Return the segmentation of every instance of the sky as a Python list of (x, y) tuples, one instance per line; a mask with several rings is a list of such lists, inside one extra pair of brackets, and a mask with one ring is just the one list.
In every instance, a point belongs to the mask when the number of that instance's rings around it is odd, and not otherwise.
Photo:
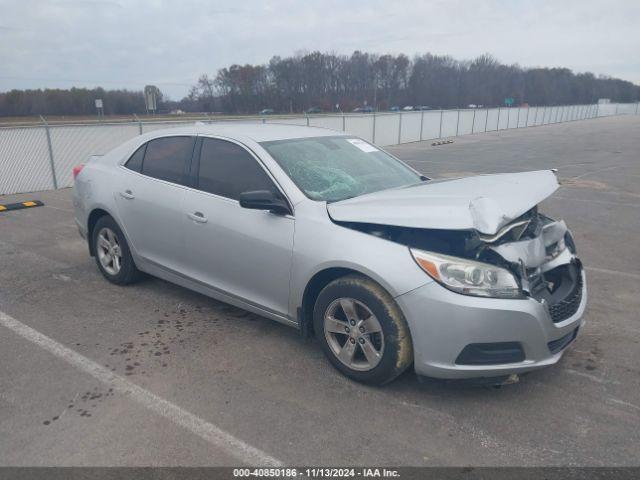
[(0, 0), (0, 89), (92, 87), (141, 89), (148, 84), (155, 84), (173, 100), (182, 99), (201, 74), (215, 75), (218, 69), (236, 63), (264, 64), (274, 55), (285, 56), (315, 50), (345, 54), (358, 50), (374, 53), (404, 53), (410, 56), (427, 52), (450, 55), (457, 59), (470, 59), (487, 52), (506, 64), (516, 63), (525, 67), (567, 67), (577, 72), (587, 71), (617, 77), (640, 84), (640, 0), (435, 0), (431, 1), (355, 0), (181, 0)]

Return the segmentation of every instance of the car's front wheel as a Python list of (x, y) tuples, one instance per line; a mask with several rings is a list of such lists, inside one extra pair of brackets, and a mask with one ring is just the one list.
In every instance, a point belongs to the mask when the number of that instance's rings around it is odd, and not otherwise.
[(92, 233), (93, 250), (95, 253), (96, 262), (101, 273), (111, 282), (115, 284), (122, 285), (132, 283), (140, 278), (141, 273), (136, 267), (129, 248), (123, 233), (112, 217), (108, 216), (103, 216), (97, 220)]
[(409, 328), (400, 309), (393, 299), (380, 285), (365, 277), (357, 275), (350, 275), (336, 279), (327, 285), (319, 294), (314, 309), (314, 330), (329, 361), (341, 372), (354, 380), (370, 384), (384, 384), (394, 379), (404, 371), (413, 361), (413, 352)]

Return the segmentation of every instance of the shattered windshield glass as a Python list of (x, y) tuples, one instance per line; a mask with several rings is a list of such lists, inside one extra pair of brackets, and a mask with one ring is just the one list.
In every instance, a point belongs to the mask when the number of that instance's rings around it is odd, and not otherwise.
[(332, 137), (318, 137), (262, 142), (261, 144), (278, 163), (300, 189), (311, 199), (332, 202), (349, 198), (372, 192), (415, 184), (421, 181), (420, 176), (394, 158), (370, 144), (358, 138), (340, 136)]

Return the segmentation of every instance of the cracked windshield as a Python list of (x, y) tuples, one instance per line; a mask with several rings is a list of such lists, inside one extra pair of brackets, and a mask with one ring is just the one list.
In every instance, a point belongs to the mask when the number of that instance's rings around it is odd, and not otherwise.
[(310, 199), (330, 202), (342, 200), (373, 192), (415, 184), (421, 182), (421, 177), (388, 154), (361, 139), (337, 136), (282, 140), (260, 143), (285, 171), (294, 182)]

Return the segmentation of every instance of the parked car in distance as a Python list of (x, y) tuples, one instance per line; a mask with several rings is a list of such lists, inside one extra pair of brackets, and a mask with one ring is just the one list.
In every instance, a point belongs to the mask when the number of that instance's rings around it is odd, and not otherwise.
[(429, 106), (426, 106), (424, 105), (422, 106), (415, 107), (415, 110), (425, 111), (433, 109)]
[(395, 112), (400, 111), (400, 107), (398, 106), (393, 106), (391, 107), (390, 107), (389, 111)]
[(259, 115), (270, 115), (275, 113), (273, 109), (268, 108), (261, 110), (259, 113)]
[(303, 113), (310, 114), (317, 114), (322, 112), (322, 109), (319, 107), (315, 106), (305, 110), (305, 112)]
[(372, 113), (374, 112), (374, 108), (373, 107), (369, 105), (365, 105), (365, 106), (355, 108), (353, 111), (355, 113)]
[(270, 124), (196, 125), (144, 133), (74, 169), (73, 205), (75, 221), (103, 277), (117, 285), (131, 284), (147, 273), (299, 329), (305, 336), (315, 335), (333, 366), (353, 380), (374, 384), (390, 382), (411, 365), (419, 375), (443, 378), (488, 378), (496, 384), (521, 373), (555, 364), (578, 333), (587, 298), (586, 280), (573, 238), (564, 221), (556, 221), (538, 211), (538, 205), (559, 187), (553, 171), (498, 174), (432, 181), (378, 147), (352, 135), (320, 128)]
[(406, 106), (402, 108), (402, 111), (412, 111), (414, 110), (414, 106)]

